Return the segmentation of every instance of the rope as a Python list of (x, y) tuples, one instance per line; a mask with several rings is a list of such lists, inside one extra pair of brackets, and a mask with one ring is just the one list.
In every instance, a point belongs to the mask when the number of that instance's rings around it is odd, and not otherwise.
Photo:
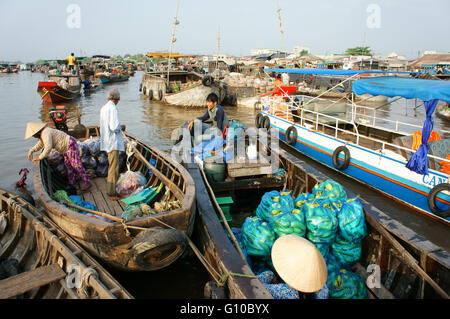
[(258, 277), (254, 275), (248, 275), (240, 273), (228, 272), (223, 275), (217, 283), (219, 286), (223, 287), (230, 276), (239, 277), (256, 279)]
[(89, 298), (89, 294), (88, 287), (92, 286), (89, 283), (89, 279), (91, 276), (97, 279), (98, 278), (98, 274), (96, 270), (90, 267), (86, 268), (88, 269), (83, 269), (81, 277), (81, 287), (79, 288), (77, 288), (77, 292), (84, 295), (88, 298)]

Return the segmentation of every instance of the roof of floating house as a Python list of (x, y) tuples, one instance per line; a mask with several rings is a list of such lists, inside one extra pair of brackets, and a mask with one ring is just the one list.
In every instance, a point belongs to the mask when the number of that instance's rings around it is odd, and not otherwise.
[(409, 64), (409, 67), (420, 67), (424, 65), (425, 64), (436, 64), (444, 62), (450, 63), (450, 54), (427, 54), (429, 55), (425, 55)]

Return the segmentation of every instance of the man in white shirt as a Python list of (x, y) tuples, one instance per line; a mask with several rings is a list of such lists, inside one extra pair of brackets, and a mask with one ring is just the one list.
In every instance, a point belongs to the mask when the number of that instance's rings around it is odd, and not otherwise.
[(109, 165), (107, 179), (107, 194), (111, 200), (118, 200), (119, 198), (116, 192), (116, 185), (119, 175), (119, 151), (125, 151), (124, 143), (124, 139), (121, 131), (123, 127), (120, 124), (117, 106), (120, 100), (120, 93), (115, 89), (108, 92), (108, 102), (100, 109), (100, 132), (101, 136), (100, 141), (100, 149), (107, 152)]

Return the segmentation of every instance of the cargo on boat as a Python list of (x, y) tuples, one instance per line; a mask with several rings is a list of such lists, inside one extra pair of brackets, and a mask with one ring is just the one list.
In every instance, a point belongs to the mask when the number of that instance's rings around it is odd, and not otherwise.
[[(128, 175), (138, 175), (144, 189), (131, 197), (120, 200), (110, 200), (106, 193), (106, 177), (96, 177), (91, 179), (92, 187), (78, 197), (80, 203), (88, 202), (97, 209), (81, 207), (57, 196), (57, 192), (66, 192), (65, 196), (77, 196), (75, 189), (68, 184), (67, 179), (59, 174), (47, 159), (33, 165), (33, 178), (35, 192), (50, 218), (95, 257), (118, 269), (133, 271), (148, 271), (160, 269), (169, 265), (182, 255), (186, 246), (185, 235), (189, 236), (192, 232), (195, 214), (195, 191), (191, 177), (181, 165), (174, 162), (161, 151), (144, 143), (134, 136), (124, 132), (129, 146), (133, 145), (128, 161), (129, 167)], [(69, 130), (69, 134), (77, 137), (79, 142), (84, 141), (91, 137), (97, 137), (101, 134), (98, 126), (88, 126), (84, 132)], [(155, 210), (152, 206), (158, 204), (157, 200), (162, 206)]]
[[(224, 174), (218, 174), (219, 168), (209, 165), (206, 158), (200, 163), (185, 163), (195, 182), (198, 212), (193, 239), (211, 266), (211, 281), (205, 285), (205, 298), (271, 298), (275, 285), (259, 282), (257, 275), (261, 275), (261, 259), (253, 257), (252, 249), (243, 238), (243, 230), (248, 219), (258, 219), (262, 198), (270, 192), (292, 197), (292, 201), (308, 194), (318, 195), (317, 189), (330, 182), (327, 176), (282, 150), (271, 149), (266, 138), (256, 140), (258, 161), (246, 159), (240, 163), (229, 159), (223, 165)], [(352, 201), (360, 200), (361, 208), (359, 217), (365, 224), (365, 232), (356, 253), (357, 259), (341, 267), (333, 268), (332, 258), (325, 252), (323, 257), (327, 260), (329, 281), (326, 283), (330, 292), (329, 298), (377, 298), (381, 299), (404, 298), (447, 298), (450, 291), (450, 282), (448, 278), (450, 263), (450, 256), (448, 252), (436, 246), (389, 217), (349, 190), (343, 187), (339, 189)], [(264, 241), (266, 235), (257, 238), (259, 244), (270, 252), (271, 244), (280, 234), (272, 234), (272, 241)], [(337, 277), (342, 279), (340, 289), (334, 289)], [(343, 242), (334, 239), (328, 244), (337, 246)], [(379, 281), (375, 285), (370, 284), (375, 273)], [(309, 230), (301, 235), (311, 240)], [(357, 282), (358, 286), (351, 285), (349, 277)], [(266, 259), (266, 269), (270, 267), (270, 262)], [(271, 170), (273, 163), (279, 164)], [(252, 145), (254, 141), (244, 145)], [(331, 180), (332, 185), (338, 184)]]

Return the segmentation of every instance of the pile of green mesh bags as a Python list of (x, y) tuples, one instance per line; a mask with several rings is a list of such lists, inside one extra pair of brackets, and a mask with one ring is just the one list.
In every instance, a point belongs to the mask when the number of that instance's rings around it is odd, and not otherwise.
[(331, 180), (327, 180), (313, 188), (312, 193), (302, 193), (295, 200), (289, 191), (273, 191), (265, 193), (256, 211), (256, 217), (248, 217), (242, 227), (242, 241), (249, 256), (262, 260), (270, 261), (271, 248), (275, 240), (283, 235), (294, 234), (306, 238), (313, 243), (323, 255), (329, 267), (329, 279), (327, 285), (331, 292), (330, 298), (363, 298), (365, 293), (364, 284), (361, 278), (348, 269), (361, 258), (361, 242), (367, 233), (363, 210), (358, 197), (348, 199), (345, 192), (340, 184)]

